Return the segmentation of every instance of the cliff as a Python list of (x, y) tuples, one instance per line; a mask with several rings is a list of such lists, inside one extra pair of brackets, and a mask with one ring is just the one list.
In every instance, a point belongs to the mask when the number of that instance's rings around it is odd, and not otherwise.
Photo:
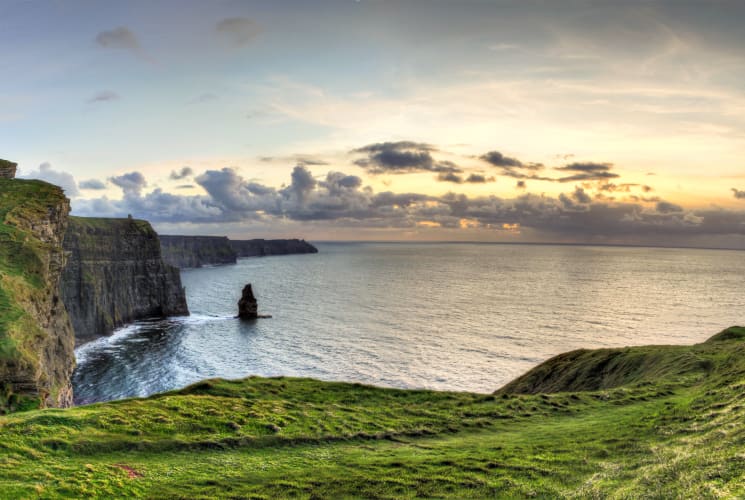
[(304, 240), (296, 239), (278, 239), (274, 240), (256, 239), (250, 240), (230, 240), (230, 244), (239, 257), (248, 257), (295, 254), (316, 253), (318, 252), (317, 248)]
[(68, 220), (69, 202), (61, 189), (41, 181), (13, 180), (15, 164), (1, 162), (3, 174), (0, 178), (0, 412), (33, 407), (65, 407), (72, 404), (72, 391), (70, 379), (74, 366), (74, 334), (59, 294), (60, 275), (66, 261), (61, 242)]
[(84, 341), (109, 333), (117, 327), (137, 319), (189, 314), (178, 268), (165, 264), (162, 258), (159, 237), (148, 222), (134, 219), (110, 219), (70, 217), (70, 223), (64, 238), (64, 248), (69, 254), (68, 263), (63, 272), (61, 286), (61, 295), (70, 317), (77, 341)]
[(180, 268), (198, 268), (206, 265), (235, 264), (237, 256), (227, 237), (199, 236), (183, 236), (161, 235), (160, 240), (163, 258), (168, 264)]

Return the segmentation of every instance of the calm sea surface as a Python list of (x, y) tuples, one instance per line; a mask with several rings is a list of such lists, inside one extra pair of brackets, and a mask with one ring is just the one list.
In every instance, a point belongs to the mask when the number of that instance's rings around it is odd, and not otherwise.
[[(236, 265), (181, 271), (192, 316), (137, 323), (75, 350), (79, 364), (74, 377), (76, 401), (82, 403), (147, 395), (184, 386), (205, 378), (288, 375), (398, 387), (490, 392), (549, 357), (571, 349), (648, 344), (686, 344), (700, 342), (727, 326), (745, 323), (745, 252), (607, 247), (455, 244), (333, 244), (318, 244), (320, 254), (243, 259)], [(261, 312), (274, 317), (247, 323), (234, 318), (241, 289), (246, 282), (252, 282)]]

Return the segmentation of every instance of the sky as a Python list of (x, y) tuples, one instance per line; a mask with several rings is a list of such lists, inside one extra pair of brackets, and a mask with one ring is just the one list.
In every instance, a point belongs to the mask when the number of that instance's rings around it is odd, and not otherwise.
[(467, 1), (190, 1), (0, 0), (0, 157), (17, 162), (20, 176), (41, 179), (64, 186), (76, 216), (132, 216), (147, 219), (163, 234), (227, 235), (234, 238), (300, 237), (312, 240), (407, 240), (588, 243), (745, 248), (745, 1)]

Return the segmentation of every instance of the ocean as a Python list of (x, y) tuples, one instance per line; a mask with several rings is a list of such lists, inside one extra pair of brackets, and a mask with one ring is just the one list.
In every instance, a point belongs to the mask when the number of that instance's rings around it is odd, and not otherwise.
[[(210, 377), (240, 378), (252, 375), (307, 377), (402, 388), (421, 388), (489, 393), (553, 355), (574, 349), (654, 344), (689, 344), (703, 341), (726, 327), (745, 322), (745, 251), (587, 246), (515, 245), (458, 243), (324, 243), (316, 254), (240, 259), (238, 264), (181, 271), (192, 316), (138, 322), (76, 349), (77, 365), (73, 380), (76, 404), (141, 396), (179, 388)], [(243, 285), (251, 282), (262, 313), (273, 318), (245, 322), (234, 318)]]

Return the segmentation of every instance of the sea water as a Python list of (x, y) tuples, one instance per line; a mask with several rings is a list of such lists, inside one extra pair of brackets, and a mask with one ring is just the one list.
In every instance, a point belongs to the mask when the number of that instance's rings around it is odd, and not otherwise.
[[(73, 382), (78, 404), (152, 394), (178, 388), (211, 377), (238, 378), (253, 375), (307, 377), (392, 387), (491, 392), (537, 364), (561, 352), (575, 349), (652, 344), (689, 344), (703, 341), (727, 326), (745, 323), (745, 251), (579, 246), (403, 243), (319, 243), (319, 254), (240, 259), (238, 264), (181, 271), (192, 316), (139, 322), (76, 349), (78, 365)], [(246, 322), (235, 318), (242, 287), (251, 282), (262, 313), (273, 317)]]

